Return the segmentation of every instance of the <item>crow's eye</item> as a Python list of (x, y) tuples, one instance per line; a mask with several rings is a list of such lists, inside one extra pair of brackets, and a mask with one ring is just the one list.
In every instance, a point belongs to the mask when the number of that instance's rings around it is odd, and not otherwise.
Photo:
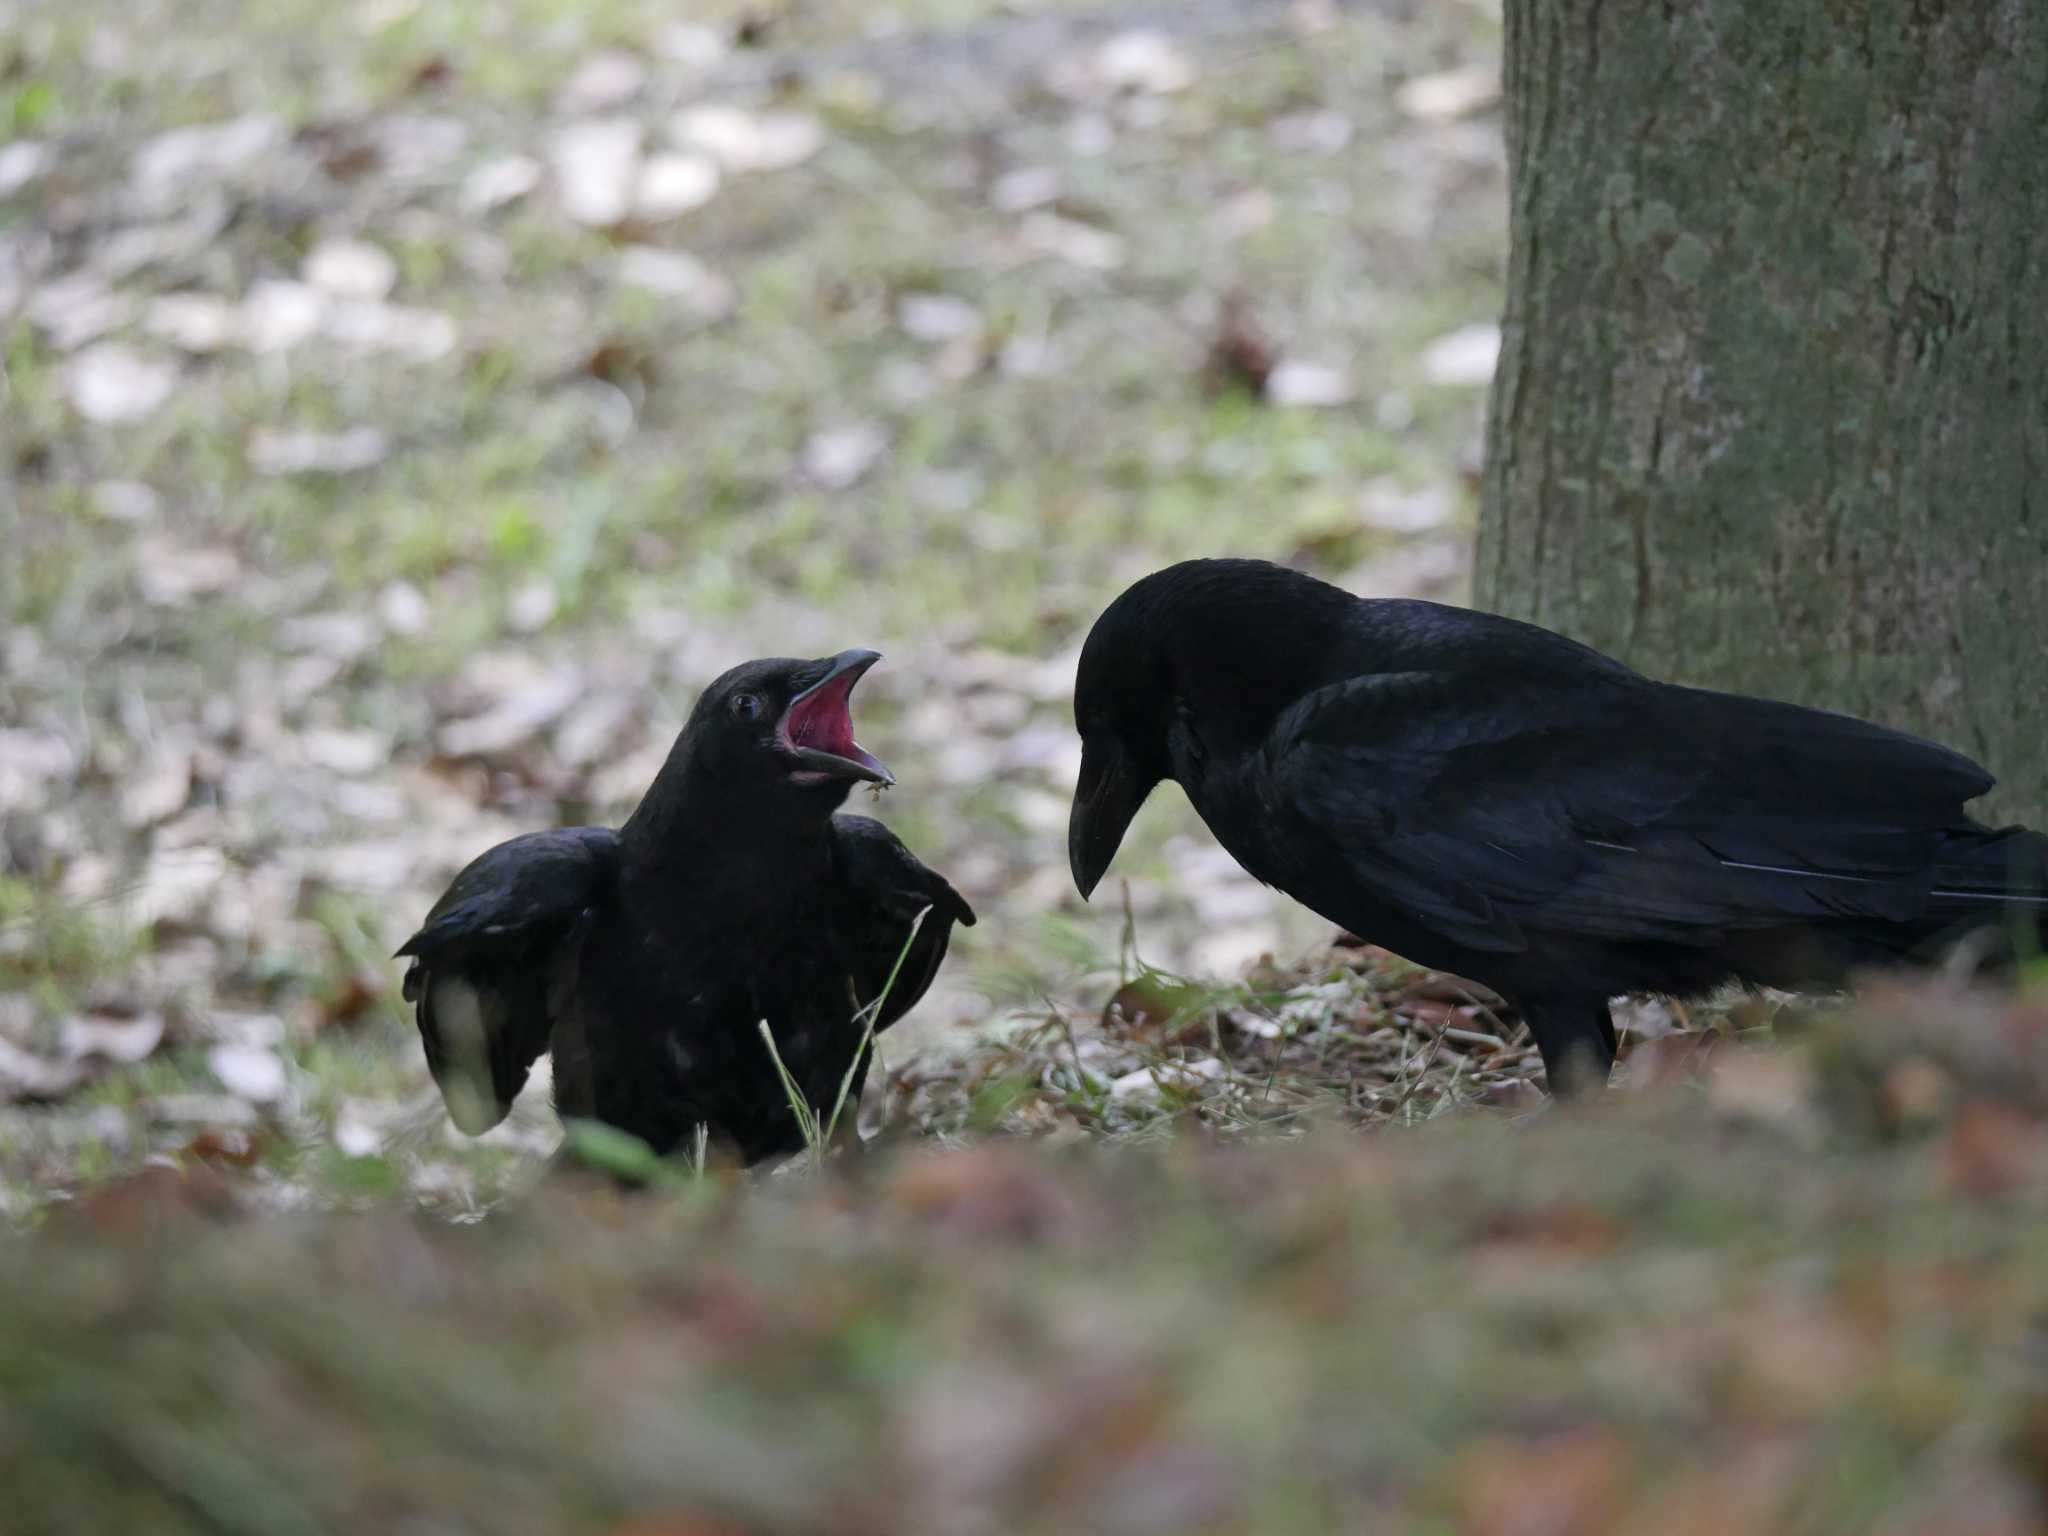
[(749, 693), (740, 693), (733, 696), (730, 702), (730, 710), (734, 717), (742, 721), (750, 722), (759, 719), (763, 711), (763, 705), (759, 696)]

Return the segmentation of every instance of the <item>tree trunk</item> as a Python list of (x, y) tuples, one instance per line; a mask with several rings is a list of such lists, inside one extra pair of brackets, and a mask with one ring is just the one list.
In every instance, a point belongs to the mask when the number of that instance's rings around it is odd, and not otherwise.
[(1494, 387), (1476, 587), (1481, 604), (1568, 632), (1660, 677), (1841, 709), (1937, 738), (1978, 758), (2002, 780), (1982, 809), (1993, 817), (2048, 820), (2048, 316), (2048, 4), (2041, 0), (1506, 0), (1512, 254), (1502, 356)]

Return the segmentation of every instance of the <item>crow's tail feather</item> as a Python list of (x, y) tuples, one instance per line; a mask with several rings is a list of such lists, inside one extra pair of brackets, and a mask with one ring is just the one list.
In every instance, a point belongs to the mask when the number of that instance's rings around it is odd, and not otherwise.
[(1936, 854), (1929, 897), (1927, 937), (1944, 943), (1973, 934), (1988, 960), (2032, 959), (2048, 953), (2048, 837), (2023, 827), (2015, 826), (1996, 830), (1974, 829), (1947, 834)]
[(2021, 826), (1992, 830), (1976, 830), (1948, 833), (1935, 855), (1932, 902), (1951, 910), (1987, 904), (2048, 906), (2048, 837)]

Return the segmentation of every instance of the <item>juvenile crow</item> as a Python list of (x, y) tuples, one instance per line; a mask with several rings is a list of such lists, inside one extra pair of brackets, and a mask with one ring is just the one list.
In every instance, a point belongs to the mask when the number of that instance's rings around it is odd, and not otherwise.
[(1084, 750), (1069, 832), (1070, 869), (1084, 898), (1101, 878), (1139, 806), (1160, 779), (1177, 780), (1218, 840), (1250, 873), (1353, 932), (1422, 964), (1483, 982), (1520, 1006), (1557, 1090), (1604, 1081), (1616, 1051), (1607, 999), (1625, 993), (1698, 994), (1728, 980), (1788, 987), (1838, 984), (1852, 967), (1920, 957), (1973, 930), (1984, 943), (2035, 942), (2048, 902), (2048, 839), (2023, 828), (1987, 829), (1963, 811), (1994, 779), (1950, 749), (1838, 713), (1654, 682), (1590, 648), (1530, 624), (1421, 601), (1366, 601), (1302, 574), (1259, 561), (1211, 560), (1179, 564), (1137, 581), (1097, 621), (1081, 654), (1074, 707)]
[[(812, 1107), (828, 1117), (892, 968), (903, 962), (874, 1027), (884, 1030), (923, 996), (944, 957), (953, 925), (976, 922), (967, 903), (875, 820), (834, 814), (856, 781), (893, 784), (889, 771), (854, 741), (848, 698), (878, 653), (854, 649), (824, 660), (757, 660), (724, 673), (703, 692), (654, 783), (622, 829), (583, 827), (524, 835), (491, 849), (465, 868), (398, 954), (414, 958), (404, 980), (433, 1072), (456, 1125), (477, 1135), (501, 1121), (541, 1052), (553, 1050), (557, 1110), (605, 1121), (668, 1153), (702, 1126), (748, 1162), (801, 1149), (801, 1132), (758, 1027), (767, 1020), (782, 1060)], [(856, 1104), (868, 1062), (864, 1056), (846, 1102)], [(906, 955), (914, 919), (929, 908)]]

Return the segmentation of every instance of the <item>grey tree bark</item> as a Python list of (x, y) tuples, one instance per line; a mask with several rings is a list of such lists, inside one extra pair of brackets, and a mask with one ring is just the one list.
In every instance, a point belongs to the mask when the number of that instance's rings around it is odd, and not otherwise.
[(2002, 779), (1987, 813), (2042, 823), (2048, 809), (2048, 0), (1505, 0), (1512, 249), (1503, 349), (1491, 400), (1476, 589), (1480, 604), (1571, 633), (1657, 676), (1842, 709), (1938, 738), (1975, 756)]

